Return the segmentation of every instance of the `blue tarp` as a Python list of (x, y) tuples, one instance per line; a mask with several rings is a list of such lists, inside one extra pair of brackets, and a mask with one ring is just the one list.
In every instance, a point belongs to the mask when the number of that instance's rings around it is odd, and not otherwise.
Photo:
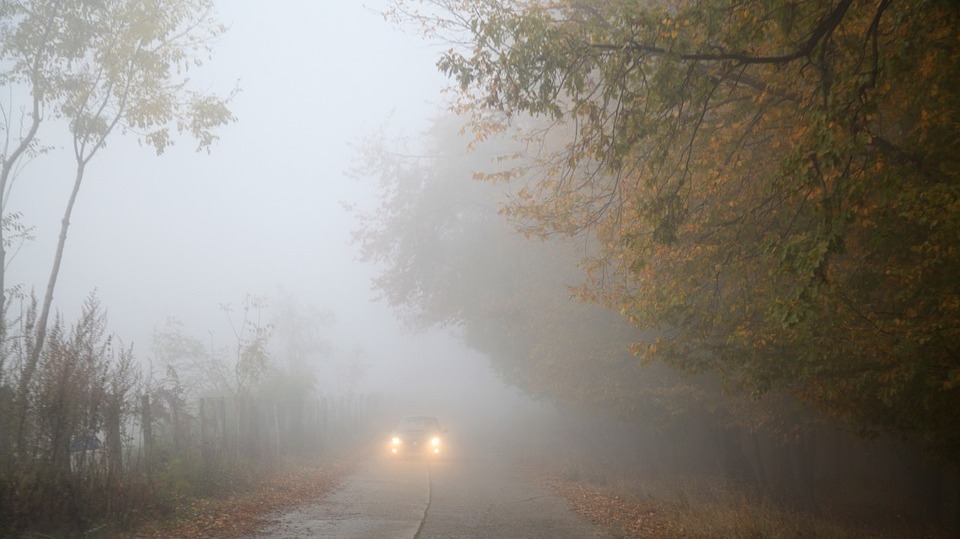
[(76, 452), (100, 449), (102, 444), (99, 438), (95, 435), (90, 435), (76, 438), (70, 443), (69, 452)]

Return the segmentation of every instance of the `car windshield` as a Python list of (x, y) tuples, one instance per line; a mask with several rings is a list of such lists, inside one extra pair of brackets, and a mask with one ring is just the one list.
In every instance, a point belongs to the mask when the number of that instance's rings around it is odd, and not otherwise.
[(427, 430), (439, 430), (439, 421), (433, 417), (419, 416), (403, 417), (396, 426), (398, 430), (408, 429)]

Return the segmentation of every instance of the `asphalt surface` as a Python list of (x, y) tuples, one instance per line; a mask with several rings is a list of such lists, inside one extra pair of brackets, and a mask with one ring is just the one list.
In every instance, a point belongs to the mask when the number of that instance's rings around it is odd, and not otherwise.
[(254, 537), (267, 539), (308, 538), (422, 539), (433, 538), (524, 538), (577, 539), (607, 537), (601, 529), (584, 520), (568, 509), (564, 501), (516, 469), (506, 452), (493, 450), (434, 461), (416, 459), (392, 460), (384, 455), (366, 460), (338, 489), (321, 499), (295, 510), (271, 516), (272, 523)]

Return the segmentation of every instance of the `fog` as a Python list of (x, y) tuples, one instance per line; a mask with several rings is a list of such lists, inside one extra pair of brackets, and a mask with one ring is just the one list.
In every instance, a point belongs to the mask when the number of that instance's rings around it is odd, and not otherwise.
[[(227, 345), (232, 336), (220, 304), (238, 305), (248, 293), (274, 298), (282, 293), (334, 315), (335, 323), (324, 329), (334, 350), (345, 351), (362, 346), (366, 367), (362, 382), (366, 390), (389, 390), (401, 374), (430, 387), (456, 387), (465, 376), (474, 381), (487, 376), (483, 362), (445, 332), (405, 332), (385, 305), (374, 300), (369, 281), (376, 268), (358, 261), (349, 234), (357, 223), (345, 204), (363, 208), (371, 203), (375, 185), (344, 175), (357, 157), (352, 145), (369, 132), (382, 129), (396, 136), (415, 136), (441, 108), (443, 80), (434, 66), (436, 50), (385, 23), (375, 3), (298, 1), (268, 10), (253, 2), (220, 2), (216, 16), (230, 28), (214, 47), (213, 58), (193, 76), (193, 86), (227, 95), (235, 86), (240, 90), (230, 105), (238, 121), (218, 131), (220, 138), (209, 154), (194, 152), (194, 142), (186, 137), (158, 158), (150, 148), (138, 146), (135, 135), (111, 137), (105, 151), (92, 161), (72, 218), (54, 305), (68, 323), (76, 317), (85, 297), (95, 290), (107, 311), (110, 328), (142, 358), (149, 359), (152, 333), (169, 315), (181, 319), (189, 332)], [(14, 184), (6, 211), (21, 211), (37, 237), (10, 258), (7, 281), (42, 294), (49, 273), (61, 219), (74, 175), (68, 140), (56, 140), (50, 127), (40, 132), (42, 143), (57, 149), (31, 162)]]
[[(105, 148), (90, 163), (71, 219), (52, 306), (67, 327), (82, 317), (84, 301), (95, 294), (107, 314), (109, 334), (132, 351), (145, 377), (116, 392), (57, 382), (74, 375), (73, 363), (48, 360), (42, 385), (21, 355), (0, 367), (0, 405), (9, 411), (0, 427), (17, 426), (17, 439), (0, 437), (5, 463), (57, 461), (58, 472), (70, 472), (74, 438), (100, 434), (119, 455), (121, 445), (151, 470), (154, 447), (184, 446), (206, 474), (211, 469), (210, 446), (230, 465), (275, 463), (284, 450), (295, 453), (357, 430), (382, 446), (395, 419), (407, 414), (437, 416), (448, 430), (452, 463), (485, 449), (533, 460), (565, 478), (678, 501), (720, 482), (734, 493), (809, 511), (868, 505), (868, 490), (901, 490), (869, 507), (865, 514), (895, 507), (919, 521), (940, 519), (959, 498), (955, 470), (947, 478), (915, 441), (891, 436), (880, 422), (866, 439), (843, 416), (816, 409), (788, 379), (750, 393), (747, 366), (697, 349), (671, 363), (647, 362), (643, 352), (675, 328), (660, 318), (641, 331), (632, 312), (644, 292), (641, 261), (630, 250), (647, 225), (608, 223), (615, 234), (575, 213), (616, 195), (623, 215), (638, 211), (644, 190), (628, 195), (590, 182), (607, 172), (586, 153), (558, 167), (573, 175), (589, 170), (584, 192), (566, 202), (521, 173), (511, 182), (477, 182), (473, 176), (499, 154), (517, 153), (527, 166), (536, 160), (514, 142), (491, 137), (467, 153), (463, 122), (448, 111), (455, 96), (436, 64), (445, 46), (393, 26), (381, 13), (391, 2), (291, 0), (270, 4), (220, 0), (215, 17), (230, 29), (214, 42), (211, 57), (190, 75), (189, 87), (227, 97), (236, 121), (216, 130), (218, 138), (207, 153), (185, 135), (159, 156), (134, 133), (112, 132)], [(75, 172), (69, 131), (63, 121), (45, 117), (38, 138), (44, 151), (19, 171), (4, 200), (3, 215), (19, 213), (34, 238), (7, 251), (4, 285), (43, 297)], [(248, 315), (266, 326), (284, 312), (301, 314), (309, 327), (276, 327), (267, 360), (283, 372), (257, 389), (274, 400), (260, 407), (240, 383), (244, 306), (253, 299), (264, 303)], [(179, 327), (188, 345), (208, 350), (210, 363), (234, 364), (236, 380), (211, 382), (197, 365), (170, 376), (156, 336)], [(545, 241), (531, 241), (504, 217), (502, 202), (527, 182), (542, 200), (527, 199), (529, 216), (555, 203), (553, 219), (525, 225), (562, 231)], [(576, 139), (573, 128), (517, 114), (514, 123), (543, 133), (541, 172)], [(2, 106), (14, 125), (29, 96), (12, 87)], [(77, 403), (71, 422), (49, 426), (47, 409), (69, 410)], [(132, 381), (110, 367), (89, 375), (100, 383)], [(672, 260), (658, 250), (655, 263), (680, 269), (701, 255)], [(107, 418), (100, 408), (107, 396), (118, 401)], [(781, 370), (773, 345), (765, 369)], [(283, 337), (305, 345), (301, 350), (284, 349)], [(601, 275), (592, 287), (570, 288)], [(154, 427), (168, 438), (149, 441)], [(716, 264), (718, 298), (723, 263)], [(697, 486), (675, 488), (691, 477)]]

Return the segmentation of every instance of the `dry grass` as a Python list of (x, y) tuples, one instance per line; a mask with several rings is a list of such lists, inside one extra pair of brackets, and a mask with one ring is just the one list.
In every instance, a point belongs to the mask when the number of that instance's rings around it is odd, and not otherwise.
[(596, 465), (577, 466), (569, 462), (554, 469), (532, 468), (527, 464), (527, 469), (566, 500), (577, 513), (602, 526), (616, 538), (654, 538), (793, 539), (801, 538), (834, 539), (864, 538), (869, 539), (940, 539), (948, 536), (921, 523), (908, 521), (893, 511), (877, 509), (856, 514), (846, 510), (822, 511), (817, 515), (783, 507), (770, 500), (721, 483), (687, 479), (683, 481), (605, 473)]
[(318, 498), (335, 488), (350, 471), (356, 460), (352, 458), (322, 456), (310, 459), (291, 460), (283, 466), (283, 471), (270, 479), (259, 483), (247, 490), (223, 497), (198, 497), (187, 500), (177, 508), (176, 515), (165, 521), (149, 523), (137, 531), (102, 535), (111, 539), (156, 539), (174, 537), (186, 539), (221, 539), (253, 536), (258, 529), (265, 525), (270, 514), (301, 505)]

